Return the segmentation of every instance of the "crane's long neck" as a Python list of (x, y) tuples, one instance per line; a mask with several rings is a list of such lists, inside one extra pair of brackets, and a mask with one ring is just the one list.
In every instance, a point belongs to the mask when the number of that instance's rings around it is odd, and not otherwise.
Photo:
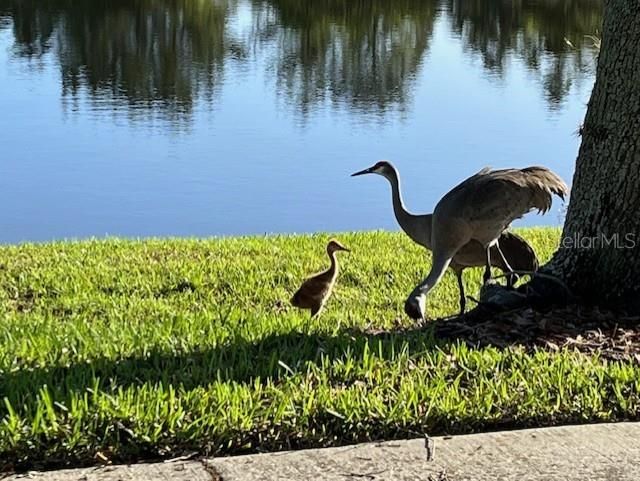
[(387, 178), (391, 184), (392, 192), (392, 200), (394, 212), (397, 221), (404, 232), (415, 242), (431, 250), (431, 214), (421, 215), (415, 215), (411, 213), (405, 208), (401, 192), (400, 181), (398, 173), (395, 170), (391, 176)]
[(327, 253), (330, 259), (331, 263), (331, 264), (327, 272), (329, 272), (332, 277), (333, 277), (337, 276), (339, 268), (339, 267), (336, 255), (336, 251), (330, 250), (328, 250)]

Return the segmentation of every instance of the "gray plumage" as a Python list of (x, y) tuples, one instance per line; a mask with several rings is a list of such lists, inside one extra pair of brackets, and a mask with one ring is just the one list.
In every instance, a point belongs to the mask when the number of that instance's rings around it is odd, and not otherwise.
[[(430, 247), (433, 253), (433, 265), (427, 278), (413, 290), (405, 304), (405, 311), (412, 319), (424, 319), (427, 294), (440, 280), (455, 258), (454, 266), (460, 262), (456, 259), (464, 255), (469, 243), (476, 250), (478, 243), (485, 253), (485, 283), (491, 278), (491, 251), (493, 246), (508, 272), (513, 270), (500, 247), (499, 239), (511, 223), (532, 210), (544, 213), (550, 209), (554, 193), (563, 199), (570, 192), (563, 180), (549, 169), (542, 167), (530, 167), (523, 169), (511, 169), (493, 170), (486, 168), (465, 180), (446, 194), (437, 204), (431, 218)], [(413, 239), (416, 234), (425, 242), (429, 222), (426, 217), (411, 223), (408, 233)], [(384, 163), (380, 162), (367, 171), (377, 171), (384, 168)]]
[[(352, 174), (354, 176), (369, 174), (377, 174), (386, 178), (390, 183), (392, 190), (392, 201), (395, 218), (402, 229), (413, 241), (429, 250), (432, 250), (431, 243), (433, 214), (426, 214), (418, 215), (410, 213), (405, 207), (402, 198), (399, 173), (391, 163), (382, 160), (368, 169)], [(516, 234), (508, 232), (503, 232), (499, 239), (500, 246), (508, 263), (504, 262), (496, 247), (492, 247), (491, 265), (509, 273), (513, 269), (520, 271), (535, 271), (538, 267), (538, 260), (532, 247), (521, 237)], [(464, 314), (466, 303), (462, 274), (465, 268), (485, 266), (486, 260), (486, 252), (482, 244), (472, 239), (455, 254), (449, 265), (456, 275), (459, 293), (460, 314)]]

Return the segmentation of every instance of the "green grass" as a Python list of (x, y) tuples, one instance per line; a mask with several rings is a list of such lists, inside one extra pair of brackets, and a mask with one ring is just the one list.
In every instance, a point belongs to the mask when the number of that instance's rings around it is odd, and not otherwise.
[[(338, 235), (354, 252), (340, 256), (343, 268), (335, 293), (322, 316), (307, 326), (307, 314), (289, 308), (288, 300), (303, 278), (325, 266), (325, 235), (213, 240), (113, 240), (0, 247), (0, 469), (94, 463), (98, 454), (115, 461), (176, 455), (192, 450), (213, 455), (341, 444), (366, 440), (443, 433), (468, 432), (492, 428), (633, 418), (640, 407), (640, 367), (634, 363), (613, 362), (571, 351), (526, 351), (520, 347), (471, 349), (467, 345), (434, 339), (429, 329), (376, 336), (364, 334), (365, 328), (391, 329), (411, 325), (402, 312), (403, 300), (431, 265), (424, 252), (400, 234), (374, 232)], [(450, 273), (429, 297), (428, 308), (432, 318), (457, 312), (457, 289)], [(560, 231), (553, 229), (520, 230), (535, 246), (542, 260), (546, 260), (556, 247)], [(477, 294), (482, 269), (466, 271), (468, 294)]]

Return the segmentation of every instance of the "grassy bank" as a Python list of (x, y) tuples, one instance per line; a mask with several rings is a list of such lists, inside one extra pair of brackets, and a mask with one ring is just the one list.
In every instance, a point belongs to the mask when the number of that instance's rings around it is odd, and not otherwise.
[[(365, 328), (392, 329), (410, 325), (401, 308), (406, 295), (430, 266), (423, 251), (398, 233), (358, 233), (338, 236), (354, 252), (341, 256), (343, 268), (337, 290), (324, 315), (305, 328), (307, 314), (289, 308), (287, 301), (303, 277), (325, 265), (325, 236), (210, 240), (98, 241), (0, 247), (0, 468), (94, 462), (178, 455), (190, 451), (219, 454), (327, 445), (424, 433), (466, 432), (497, 427), (633, 418), (639, 406), (640, 367), (635, 363), (611, 362), (566, 350), (526, 352), (519, 347), (472, 349), (459, 342), (435, 340), (428, 330), (382, 335), (365, 334)], [(457, 311), (457, 289), (450, 273), (428, 299), (430, 316), (448, 315)], [(534, 244), (542, 260), (549, 258), (560, 236), (557, 230), (533, 229), (519, 231)], [(477, 294), (482, 270), (466, 271), (468, 294)]]

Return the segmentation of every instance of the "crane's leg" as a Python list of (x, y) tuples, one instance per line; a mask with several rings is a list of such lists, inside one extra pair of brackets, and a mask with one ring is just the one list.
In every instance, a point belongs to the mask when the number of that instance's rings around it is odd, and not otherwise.
[(501, 249), (499, 243), (496, 243), (496, 247), (507, 273), (509, 274), (507, 277), (507, 285), (512, 288), (518, 280), (518, 276), (514, 273), (512, 268), (508, 262)]
[(434, 258), (432, 268), (426, 279), (414, 289), (405, 302), (405, 312), (411, 319), (425, 321), (425, 315), (426, 297), (428, 293), (442, 278), (455, 252), (449, 253), (443, 254), (434, 252)]
[(427, 277), (417, 286), (413, 290), (405, 302), (404, 308), (406, 315), (415, 320), (425, 320), (426, 302), (426, 297), (430, 290), (434, 288), (442, 278), (452, 259), (459, 249), (470, 241), (468, 225), (459, 221), (451, 221), (441, 218), (436, 210), (432, 219), (432, 243), (433, 261), (431, 269)]
[(318, 316), (321, 311), (322, 311), (323, 306), (322, 303), (311, 308), (311, 315), (309, 320), (311, 320)]
[(460, 303), (460, 310), (459, 315), (464, 315), (466, 308), (466, 300), (462, 275), (462, 270), (455, 270), (456, 275), (459, 289), (459, 293), (460, 297), (459, 299)]
[(486, 262), (485, 271), (483, 277), (483, 281), (485, 285), (491, 278), (491, 254), (490, 256), (491, 245), (486, 246)]
[(323, 308), (323, 304), (319, 304), (321, 305), (316, 305), (312, 307), (311, 308), (311, 314), (304, 327), (308, 335), (310, 332), (311, 324), (314, 318), (316, 318), (321, 312)]

